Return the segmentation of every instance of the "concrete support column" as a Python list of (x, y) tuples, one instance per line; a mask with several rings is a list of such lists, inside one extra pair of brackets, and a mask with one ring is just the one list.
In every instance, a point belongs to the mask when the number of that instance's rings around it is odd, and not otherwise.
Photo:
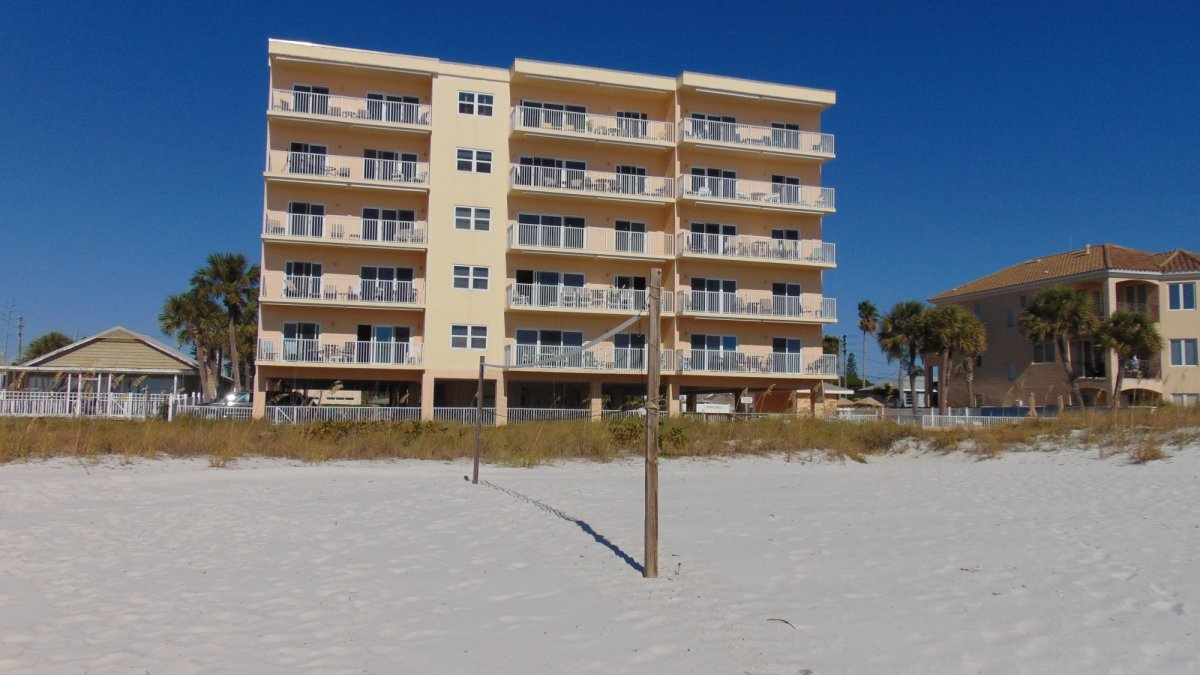
[(252, 399), (252, 417), (255, 419), (261, 419), (265, 417), (265, 410), (267, 398), (267, 378), (260, 372), (256, 369)]
[(433, 420), (434, 414), (434, 396), (435, 382), (436, 378), (430, 373), (427, 372), (422, 374), (421, 385), (420, 418), (427, 421)]
[(674, 417), (680, 415), (681, 409), (680, 402), (681, 386), (673, 379), (667, 381), (667, 393), (668, 399), (667, 403), (668, 415)]
[(496, 371), (495, 388), (495, 397), (496, 425), (507, 424), (507, 419), (508, 408), (507, 401), (507, 379), (504, 371)]
[(603, 411), (603, 406), (602, 393), (603, 383), (597, 380), (589, 381), (589, 406), (591, 419), (595, 421), (601, 419)]

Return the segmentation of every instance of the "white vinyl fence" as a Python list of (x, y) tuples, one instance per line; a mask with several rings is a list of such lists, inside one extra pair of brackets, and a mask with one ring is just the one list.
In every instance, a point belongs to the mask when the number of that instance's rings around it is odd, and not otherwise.
[(163, 394), (68, 392), (41, 392), (0, 390), (0, 417), (81, 417), (119, 419), (146, 419), (159, 416), (171, 395)]
[(329, 421), (380, 422), (420, 420), (420, 407), (333, 406), (270, 406), (265, 409), (267, 417), (272, 424), (290, 424)]
[(174, 418), (185, 417), (210, 420), (230, 419), (237, 420), (250, 420), (252, 416), (252, 408), (244, 406), (209, 406), (184, 404), (175, 406), (173, 413)]

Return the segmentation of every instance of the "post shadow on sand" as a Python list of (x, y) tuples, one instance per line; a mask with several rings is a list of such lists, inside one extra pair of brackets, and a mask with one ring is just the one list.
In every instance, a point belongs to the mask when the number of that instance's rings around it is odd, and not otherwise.
[(606, 548), (640, 574), (644, 572), (644, 567), (628, 554), (601, 534), (595, 531), (587, 522), (580, 520), (544, 503), (510, 489), (496, 485), (487, 481), (480, 481), (480, 483), (507, 494), (515, 498), (533, 505), (565, 521), (577, 526), (597, 542)]

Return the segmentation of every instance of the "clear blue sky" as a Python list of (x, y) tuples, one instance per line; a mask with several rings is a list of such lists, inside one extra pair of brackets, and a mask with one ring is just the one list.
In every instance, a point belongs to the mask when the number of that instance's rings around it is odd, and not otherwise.
[(118, 324), (156, 335), (156, 315), (164, 295), (181, 290), (208, 251), (236, 250), (258, 259), (269, 36), (506, 67), (517, 57), (672, 75), (687, 70), (835, 89), (840, 103), (825, 115), (825, 129), (837, 135), (838, 158), (827, 166), (825, 182), (837, 189), (839, 212), (825, 220), (825, 238), (838, 244), (840, 266), (825, 282), (844, 320), (832, 332), (850, 334), (853, 350), (862, 348), (853, 317), (858, 300), (871, 299), (884, 311), (896, 300), (928, 296), (999, 267), (1085, 243), (1112, 242), (1147, 249), (1200, 248), (1200, 2), (871, 3), (629, 3), (526, 2), (238, 3), (223, 7), (167, 3), (7, 2), (0, 23), (0, 195), (0, 322), (9, 300), (27, 320), (26, 338), (53, 329), (84, 335)]

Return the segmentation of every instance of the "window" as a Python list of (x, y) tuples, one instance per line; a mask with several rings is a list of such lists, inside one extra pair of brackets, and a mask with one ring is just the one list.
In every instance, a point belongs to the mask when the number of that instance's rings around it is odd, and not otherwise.
[(482, 350), (487, 348), (487, 326), (481, 325), (473, 325), (451, 324), (451, 348), (456, 349), (467, 349)]
[(461, 230), (467, 230), (486, 231), (490, 230), (490, 209), (477, 207), (456, 207), (455, 212), (455, 228)]
[(453, 287), (457, 289), (482, 290), (487, 290), (489, 270), (488, 267), (460, 265), (453, 266)]
[(982, 308), (980, 303), (973, 303), (973, 312), (977, 318), (982, 318)]
[(293, 107), (296, 112), (329, 115), (329, 87), (301, 84), (294, 84), (293, 89)]
[(493, 95), (473, 92), (468, 92), (460, 91), (458, 95), (459, 105), (459, 112), (463, 114), (492, 117), (493, 111), (494, 99)]
[(299, 298), (318, 299), (322, 298), (323, 267), (321, 263), (298, 261), (286, 261), (285, 266), (285, 272), (283, 292), (283, 298)]
[(457, 169), (462, 172), (491, 173), (492, 165), (492, 152), (488, 151), (471, 149), (460, 149), (457, 150)]
[(1033, 363), (1051, 363), (1055, 362), (1055, 345), (1053, 341), (1044, 341), (1046, 342), (1035, 343), (1033, 353)]
[(1196, 338), (1190, 339), (1170, 339), (1171, 366), (1194, 366), (1198, 365), (1198, 342)]
[(646, 223), (622, 220), (617, 220), (614, 225), (615, 233), (615, 250), (630, 252), (646, 252), (646, 238), (647, 228)]
[(691, 176), (689, 180), (690, 184), (689, 193), (696, 196), (712, 196), (726, 198), (737, 198), (737, 176), (736, 171), (717, 168), (699, 167), (693, 167), (690, 171)]
[(364, 149), (363, 153), (364, 163), (364, 178), (374, 180), (413, 182), (417, 181), (416, 170), (417, 154), (375, 149)]
[(732, 224), (694, 222), (690, 224), (690, 235), (688, 239), (688, 245), (691, 252), (712, 255), (736, 254), (736, 242), (734, 238), (737, 233), (737, 226)]
[(800, 124), (783, 122), (772, 122), (771, 145), (775, 147), (780, 147), (798, 149), (800, 137)]
[[(372, 207), (364, 207), (362, 211), (361, 228), (361, 239), (365, 241), (414, 242), (418, 240), (418, 234), (416, 230), (415, 212), (411, 210), (392, 209)], [(340, 238), (344, 236), (340, 225), (334, 225), (334, 238)]]
[(583, 217), (546, 214), (518, 213), (518, 243), (524, 246), (539, 246), (559, 248), (584, 248), (586, 236), (586, 221)]
[(737, 280), (695, 277), (690, 281), (691, 290), (690, 297), (691, 309), (695, 311), (725, 313), (738, 313)]
[(772, 371), (779, 373), (803, 373), (803, 360), (802, 355), (803, 341), (799, 338), (776, 337), (772, 339)]
[(1200, 402), (1200, 394), (1194, 393), (1176, 393), (1171, 395), (1171, 401), (1174, 405), (1189, 406), (1197, 406)]
[[(774, 282), (772, 286), (772, 299), (771, 314), (778, 316), (799, 316), (803, 315), (802, 298), (802, 285), (798, 283)], [(763, 310), (760, 305), (759, 311)]]
[(1195, 282), (1189, 282), (1187, 283), (1177, 283), (1169, 284), (1168, 288), (1169, 292), (1169, 309), (1174, 310), (1193, 310), (1196, 308), (1195, 287)]
[(285, 361), (314, 362), (321, 361), (322, 351), (320, 347), (320, 324), (313, 322), (287, 322), (282, 325), (282, 349), (281, 358)]
[(1015, 312), (1012, 309), (1006, 310), (1006, 324), (1007, 328), (1014, 328), (1015, 324)]
[(692, 112), (690, 116), (690, 124), (691, 134), (699, 138), (720, 141), (737, 142), (736, 125), (736, 117), (696, 112)]
[(552, 364), (562, 367), (582, 367), (584, 356), (580, 348), (584, 343), (582, 331), (518, 329), (516, 335), (517, 364), (527, 364), (544, 359), (553, 358)]
[(1017, 377), (1017, 371), (1015, 362), (1009, 361), (1007, 369), (1007, 377), (1008, 381), (1015, 381)]
[(1027, 307), (1027, 295), (1019, 295), (1019, 307), (1023, 309)]
[(299, 236), (322, 237), (323, 229), (325, 210), (324, 204), (300, 202), (289, 202), (288, 209), (288, 224), (285, 232), (291, 236)]
[[(536, 156), (519, 156), (516, 179), (517, 185), (523, 185), (564, 189), (591, 190), (594, 184), (588, 176), (586, 161)], [(605, 187), (615, 187), (615, 183), (604, 183)]]
[(617, 123), (618, 135), (622, 137), (633, 138), (642, 138), (647, 136), (648, 117), (646, 113), (634, 111), (617, 111), (616, 115)]
[(289, 148), (288, 171), (292, 173), (312, 175), (327, 175), (326, 155), (328, 146), (298, 142), (291, 142)]
[(407, 326), (373, 325), (359, 324), (357, 328), (356, 340), (353, 353), (354, 363), (391, 363), (404, 364), (410, 362), (410, 351), (411, 329)]
[(416, 293), (413, 283), (414, 277), (413, 268), (391, 267), (361, 266), (360, 271), (360, 296), (363, 300), (379, 302), (416, 302)]
[(392, 122), (410, 123), (427, 123), (427, 120), (418, 120), (419, 98), (415, 96), (396, 95), (374, 92), (367, 92), (366, 115), (368, 119)]
[(557, 130), (578, 131), (586, 130), (586, 107), (577, 105), (544, 102), (532, 100), (522, 100), (520, 110), (523, 126), (535, 128), (549, 128)]

